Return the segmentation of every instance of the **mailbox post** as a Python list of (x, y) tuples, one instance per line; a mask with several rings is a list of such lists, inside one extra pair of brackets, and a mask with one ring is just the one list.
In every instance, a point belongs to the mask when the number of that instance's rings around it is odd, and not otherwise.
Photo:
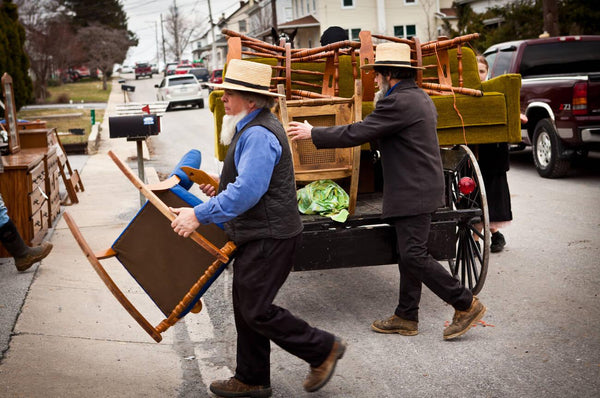
[(130, 92), (134, 92), (135, 90), (135, 86), (123, 84), (121, 84), (121, 88), (123, 92), (124, 97), (124, 101), (125, 103), (129, 102), (128, 99), (127, 93)]
[[(127, 141), (136, 141), (137, 153), (138, 174), (141, 181), (145, 182), (145, 177), (143, 157), (143, 150), (142, 143), (149, 135), (157, 135), (160, 131), (160, 118), (155, 114), (145, 114), (141, 115), (121, 116), (109, 117), (109, 138), (127, 138)], [(140, 192), (140, 207), (146, 202), (144, 197)]]

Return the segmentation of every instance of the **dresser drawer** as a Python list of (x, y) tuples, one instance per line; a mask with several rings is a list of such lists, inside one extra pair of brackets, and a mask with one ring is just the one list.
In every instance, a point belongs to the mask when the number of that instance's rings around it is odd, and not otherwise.
[(38, 187), (28, 194), (30, 203), (31, 214), (35, 213), (45, 204), (48, 199), (43, 190), (39, 185)]
[(48, 216), (48, 210), (47, 206), (43, 206), (36, 212), (32, 215), (31, 220), (31, 225), (33, 229), (33, 233), (34, 239), (31, 240), (33, 241), (37, 240), (35, 238), (39, 236), (39, 235), (44, 236), (47, 230)]
[(32, 193), (39, 185), (44, 191), (45, 187), (45, 179), (46, 177), (44, 163), (40, 162), (27, 173), (30, 174), (31, 182), (31, 191)]

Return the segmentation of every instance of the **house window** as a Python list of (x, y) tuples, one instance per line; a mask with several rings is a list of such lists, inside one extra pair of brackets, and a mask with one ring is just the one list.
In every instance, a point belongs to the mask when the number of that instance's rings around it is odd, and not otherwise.
[(400, 38), (404, 38), (404, 26), (402, 25), (398, 26), (394, 26), (394, 36)]
[(355, 41), (359, 41), (359, 34), (361, 30), (360, 28), (355, 28), (353, 29), (349, 29), (349, 36), (350, 40)]
[(245, 33), (247, 28), (246, 27), (246, 21), (244, 20), (240, 20), (239, 23), (239, 32), (244, 33)]
[(341, 0), (342, 4), (342, 8), (353, 8), (355, 5), (355, 1), (353, 0)]
[(413, 5), (417, 4), (417, 1), (415, 0), (404, 0), (405, 5)]
[(394, 36), (400, 38), (411, 38), (415, 36), (416, 34), (416, 25), (396, 25), (398, 26), (394, 26)]

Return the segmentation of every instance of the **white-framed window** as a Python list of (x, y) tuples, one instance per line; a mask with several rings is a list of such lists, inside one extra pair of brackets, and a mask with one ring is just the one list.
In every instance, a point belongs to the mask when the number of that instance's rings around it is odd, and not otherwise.
[(341, 7), (344, 8), (354, 8), (355, 6), (355, 0), (341, 0)]
[(417, 4), (417, 0), (404, 0), (404, 4), (407, 5), (415, 5)]
[(247, 30), (246, 20), (241, 20), (237, 23), (239, 23), (239, 32), (241, 33), (245, 33)]
[(348, 29), (348, 35), (350, 40), (355, 41), (359, 41), (359, 34), (361, 30), (360, 28), (351, 28), (353, 29)]
[(413, 37), (416, 36), (416, 25), (395, 25), (393, 29), (394, 29), (394, 36), (400, 38), (406, 38), (408, 39)]

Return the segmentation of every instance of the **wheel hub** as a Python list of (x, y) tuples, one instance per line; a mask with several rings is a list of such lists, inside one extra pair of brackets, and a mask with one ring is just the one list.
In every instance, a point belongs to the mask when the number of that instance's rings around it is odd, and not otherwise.
[(551, 143), (550, 138), (547, 132), (542, 132), (539, 136), (537, 142), (536, 151), (536, 155), (541, 166), (546, 167), (550, 163), (551, 157)]

